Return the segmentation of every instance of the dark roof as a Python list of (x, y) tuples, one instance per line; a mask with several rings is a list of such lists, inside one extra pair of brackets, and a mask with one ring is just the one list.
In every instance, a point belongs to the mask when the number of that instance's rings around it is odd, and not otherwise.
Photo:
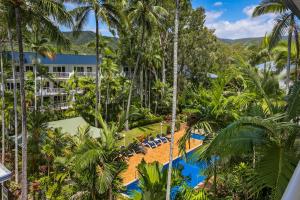
[[(64, 64), (68, 64), (73, 65), (71, 64), (78, 65), (95, 65), (96, 63), (96, 56), (94, 55), (83, 55), (65, 54), (56, 54), (54, 59), (49, 59), (49, 58), (38, 55), (38, 58), (41, 64), (46, 64), (44, 65), (51, 64), (59, 64), (63, 65)], [(32, 52), (24, 52), (24, 63), (27, 64), (31, 64), (34, 57), (34, 53)], [(14, 59), (15, 59), (17, 63), (19, 58), (19, 54), (18, 52), (14, 52)], [(8, 57), (12, 58), (11, 57), (11, 52), (7, 52)]]

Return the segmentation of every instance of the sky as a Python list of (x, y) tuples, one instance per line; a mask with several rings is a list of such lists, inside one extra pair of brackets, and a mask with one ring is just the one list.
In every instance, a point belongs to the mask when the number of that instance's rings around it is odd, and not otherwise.
[[(206, 11), (206, 26), (212, 29), (215, 29), (215, 34), (220, 38), (231, 39), (235, 39), (253, 37), (260, 37), (271, 31), (274, 23), (275, 16), (271, 14), (259, 17), (253, 18), (251, 16), (253, 10), (256, 5), (258, 5), (261, 0), (192, 0), (193, 8), (204, 7)], [(90, 17), (86, 25), (84, 30), (89, 30), (94, 31), (95, 27), (94, 24), (94, 20), (93, 16), (88, 16)], [(100, 27), (101, 34), (104, 35), (111, 36), (111, 34), (106, 26), (102, 23)], [(68, 9), (72, 9), (74, 6), (70, 4), (66, 4)]]

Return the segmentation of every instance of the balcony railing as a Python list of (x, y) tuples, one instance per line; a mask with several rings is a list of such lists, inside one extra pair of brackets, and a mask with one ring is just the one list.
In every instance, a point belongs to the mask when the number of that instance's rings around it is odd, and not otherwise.
[(55, 78), (69, 78), (71, 73), (69, 72), (50, 72), (51, 75)]
[(94, 72), (75, 72), (76, 75), (79, 76), (95, 77), (96, 75), (96, 73)]
[[(55, 103), (51, 105), (46, 105), (39, 109), (42, 111), (44, 111), (48, 109), (55, 110), (66, 110), (72, 107), (69, 102), (58, 102), (60, 103)], [(28, 109), (32, 111), (34, 110), (34, 107), (33, 106), (29, 106)]]
[(65, 94), (66, 92), (64, 88), (43, 88), (42, 90), (38, 90), (37, 94), (38, 96), (42, 95), (45, 96), (50, 95)]

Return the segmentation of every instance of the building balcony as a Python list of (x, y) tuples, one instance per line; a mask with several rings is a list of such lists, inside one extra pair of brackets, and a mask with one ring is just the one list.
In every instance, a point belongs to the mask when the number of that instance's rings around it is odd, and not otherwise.
[(37, 92), (37, 96), (49, 96), (62, 94), (66, 94), (66, 92), (64, 88), (43, 88), (42, 90), (38, 90)]
[(51, 75), (55, 78), (69, 78), (73, 75), (79, 76), (82, 77), (95, 77), (96, 75), (96, 73), (94, 72), (50, 72)]
[(76, 72), (73, 74), (77, 74), (76, 75), (81, 77), (83, 76), (90, 77), (96, 77), (96, 73), (94, 72)]
[[(56, 103), (49, 105), (42, 106), (44, 107), (39, 109), (42, 111), (44, 111), (49, 109), (52, 110), (66, 110), (72, 107), (69, 102), (58, 102), (60, 103)], [(32, 111), (35, 109), (33, 108), (35, 107), (31, 106), (29, 107), (28, 107), (30, 111)]]
[(53, 78), (69, 78), (71, 74), (70, 72), (49, 72), (50, 76), (51, 74)]

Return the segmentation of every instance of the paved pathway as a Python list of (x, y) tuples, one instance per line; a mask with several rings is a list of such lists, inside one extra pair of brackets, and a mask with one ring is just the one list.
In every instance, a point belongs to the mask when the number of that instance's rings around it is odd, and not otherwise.
[[(128, 161), (127, 160), (128, 165), (128, 169), (122, 174), (123, 182), (126, 185), (131, 182), (135, 180), (138, 176), (136, 168), (143, 158), (144, 158), (147, 163), (150, 163), (156, 161), (160, 162), (161, 164), (165, 164), (169, 162), (169, 153), (170, 143), (168, 142), (154, 149), (147, 148), (147, 152), (146, 155), (140, 154), (135, 154), (134, 156), (130, 157)], [(183, 136), (185, 132), (186, 126), (183, 126), (180, 131), (176, 132), (174, 136), (174, 142), (175, 142), (173, 154), (174, 160), (177, 156), (178, 158), (179, 150), (177, 145), (177, 141)], [(191, 144), (190, 149), (194, 149), (202, 144), (202, 141), (200, 140), (191, 139)]]

